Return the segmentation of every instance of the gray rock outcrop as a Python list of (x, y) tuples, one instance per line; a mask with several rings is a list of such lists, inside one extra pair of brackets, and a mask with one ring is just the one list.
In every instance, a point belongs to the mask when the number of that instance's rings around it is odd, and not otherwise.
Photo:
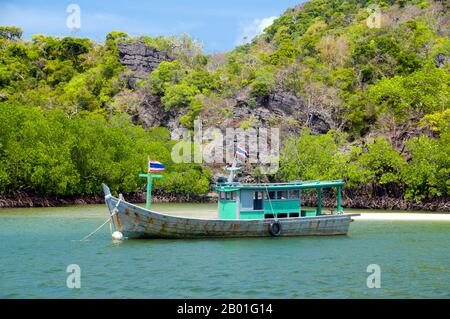
[[(247, 89), (234, 94), (234, 106), (232, 110), (232, 117), (218, 122), (205, 124), (210, 125), (218, 125), (222, 127), (233, 127), (237, 125), (243, 120), (252, 118), (261, 127), (267, 127), (280, 120), (291, 119), (280, 126), (281, 130), (288, 133), (305, 124), (310, 127), (312, 134), (325, 134), (332, 126), (326, 116), (308, 107), (308, 103), (302, 98), (286, 91), (275, 91), (266, 96), (251, 98)], [(131, 43), (123, 42), (118, 44), (119, 56), (119, 61), (133, 71), (128, 81), (131, 88), (136, 88), (135, 84), (139, 79), (143, 79), (156, 68), (163, 61), (173, 61), (174, 57), (168, 53), (149, 46), (142, 41)], [(177, 139), (183, 134), (183, 128), (180, 119), (188, 110), (164, 110), (159, 96), (152, 95), (149, 91), (138, 89), (136, 93), (141, 102), (137, 108), (133, 118), (134, 122), (145, 127), (165, 126), (170, 130), (172, 138)]]
[(174, 57), (168, 53), (147, 45), (142, 41), (137, 41), (133, 43), (122, 42), (118, 43), (119, 57), (121, 64), (126, 66), (134, 71), (134, 75), (131, 79), (131, 87), (138, 80), (144, 78), (158, 66), (163, 61), (173, 61)]
[(257, 98), (255, 107), (250, 106), (248, 100), (237, 100), (236, 105), (233, 110), (233, 114), (234, 118), (241, 119), (250, 116), (254, 116), (263, 125), (267, 123), (273, 117), (284, 118), (290, 116), (297, 118), (299, 114), (305, 112), (305, 104), (303, 100), (287, 92), (275, 92), (266, 97)]
[(436, 57), (435, 61), (436, 67), (440, 67), (446, 63), (446, 62), (450, 63), (450, 57), (447, 56), (442, 53), (439, 53)]
[(310, 129), (312, 134), (317, 135), (326, 134), (331, 128), (331, 126), (324, 116), (317, 112), (312, 112), (308, 114), (308, 118), (306, 124)]
[(233, 109), (233, 119), (243, 119), (252, 117), (263, 126), (267, 126), (272, 118), (285, 119), (290, 117), (296, 120), (300, 125), (305, 124), (310, 128), (312, 134), (318, 135), (327, 133), (333, 126), (329, 119), (318, 111), (310, 109), (305, 100), (290, 93), (286, 92), (272, 92), (269, 96), (257, 98), (254, 106), (249, 105), (249, 100), (237, 100), (234, 108)]
[(141, 124), (143, 127), (147, 128), (152, 127), (165, 126), (169, 120), (169, 113), (165, 112), (161, 104), (160, 97), (156, 95), (149, 94), (140, 92), (140, 96), (141, 102), (138, 108), (137, 107), (137, 112), (133, 119), (137, 123)]
[(142, 125), (144, 128), (157, 127), (163, 126), (169, 129), (172, 139), (177, 140), (183, 136), (184, 131), (179, 119), (183, 114), (173, 110), (166, 111), (162, 105), (160, 96), (152, 94), (146, 91), (137, 92), (140, 101), (141, 101), (132, 119), (135, 124)]

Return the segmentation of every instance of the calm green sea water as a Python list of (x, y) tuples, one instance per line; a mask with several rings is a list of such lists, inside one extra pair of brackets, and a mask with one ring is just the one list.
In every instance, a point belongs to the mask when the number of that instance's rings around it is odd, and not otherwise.
[[(11, 298), (245, 298), (450, 298), (450, 222), (394, 221), (354, 221), (348, 236), (250, 239), (188, 240), (132, 240), (117, 244), (112, 244), (108, 226), (86, 242), (75, 241), (91, 232), (107, 218), (106, 208), (102, 205), (64, 208), (8, 209), (0, 210), (0, 297)], [(207, 216), (213, 213), (215, 205), (205, 204), (161, 205), (153, 207), (165, 212), (195, 216)], [(81, 289), (69, 289), (66, 285), (68, 264), (78, 264), (81, 268)], [(366, 284), (368, 264), (378, 264), (381, 268), (381, 289), (369, 289)]]

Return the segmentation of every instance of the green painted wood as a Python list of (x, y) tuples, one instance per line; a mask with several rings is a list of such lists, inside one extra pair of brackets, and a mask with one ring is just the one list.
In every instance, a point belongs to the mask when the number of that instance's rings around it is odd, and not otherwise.
[(342, 186), (345, 184), (343, 180), (337, 180), (335, 181), (317, 181), (301, 182), (281, 183), (259, 184), (245, 184), (235, 183), (227, 185), (225, 184), (219, 184), (216, 188), (217, 191), (232, 191), (242, 189), (257, 190), (264, 191), (279, 190), (302, 189), (309, 189), (332, 188)]
[(240, 219), (263, 219), (264, 217), (264, 211), (241, 211), (240, 214)]
[(222, 219), (236, 219), (236, 201), (220, 200), (219, 209), (219, 218)]
[[(152, 176), (152, 178), (156, 178), (159, 179), (164, 177), (164, 175), (156, 174), (151, 174)], [(148, 174), (139, 174), (140, 177), (143, 177), (147, 178)]]
[[(265, 200), (264, 207), (264, 213), (267, 214), (272, 214), (274, 212), (275, 214), (282, 213), (286, 213), (299, 212), (300, 210), (300, 203), (298, 199), (294, 200), (271, 200), (271, 203), (269, 203), (269, 200)], [(272, 211), (273, 208), (273, 212)]]
[(301, 216), (304, 217), (309, 217), (316, 216), (318, 215), (316, 211), (317, 210), (302, 210), (301, 212)]
[[(237, 219), (263, 219), (266, 214), (272, 214), (278, 218), (278, 214), (287, 214), (287, 216), (293, 213), (301, 213), (301, 198), (290, 199), (288, 194), (284, 194), (285, 199), (268, 199), (269, 192), (276, 191), (279, 193), (281, 191), (296, 190), (300, 191), (306, 189), (318, 190), (318, 200), (317, 207), (313, 212), (307, 211), (302, 216), (318, 216), (322, 215), (323, 205), (323, 188), (337, 188), (337, 211), (341, 213), (343, 211), (341, 203), (341, 193), (344, 180), (337, 180), (335, 181), (316, 181), (300, 182), (282, 183), (260, 184), (242, 184), (238, 183), (226, 184), (221, 184), (215, 189), (221, 192), (235, 192), (245, 194), (256, 192), (261, 192), (264, 194), (263, 207), (256, 210), (252, 209), (253, 205), (247, 201), (240, 200), (234, 207), (226, 203), (229, 201), (219, 201), (219, 216), (223, 216), (226, 220), (233, 216)], [(243, 207), (245, 201), (245, 207)]]
[(149, 209), (151, 208), (151, 202), (152, 184), (152, 179), (151, 175), (153, 174), (147, 174), (147, 185), (146, 202), (146, 208)]
[(216, 187), (216, 191), (229, 192), (233, 191), (237, 191), (241, 189), (242, 188), (236, 187), (231, 187), (225, 186), (227, 187)]
[(147, 178), (147, 182), (146, 201), (146, 208), (149, 209), (151, 208), (151, 198), (153, 182), (153, 178), (159, 179), (164, 177), (160, 174), (153, 174), (149, 172), (150, 173), (144, 174), (142, 173), (138, 176), (141, 177)]

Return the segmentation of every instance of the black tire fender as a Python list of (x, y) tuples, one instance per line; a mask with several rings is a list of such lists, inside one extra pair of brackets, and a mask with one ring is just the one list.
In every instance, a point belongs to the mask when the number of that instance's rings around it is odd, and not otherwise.
[(269, 226), (269, 232), (273, 237), (277, 237), (281, 235), (282, 227), (280, 222), (278, 221), (274, 221), (276, 222), (272, 222)]

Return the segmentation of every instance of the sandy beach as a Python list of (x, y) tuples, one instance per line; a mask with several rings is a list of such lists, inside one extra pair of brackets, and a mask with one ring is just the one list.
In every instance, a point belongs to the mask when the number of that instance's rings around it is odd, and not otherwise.
[(356, 220), (399, 220), (420, 221), (450, 221), (450, 214), (431, 214), (419, 213), (361, 213), (361, 216), (353, 217)]

